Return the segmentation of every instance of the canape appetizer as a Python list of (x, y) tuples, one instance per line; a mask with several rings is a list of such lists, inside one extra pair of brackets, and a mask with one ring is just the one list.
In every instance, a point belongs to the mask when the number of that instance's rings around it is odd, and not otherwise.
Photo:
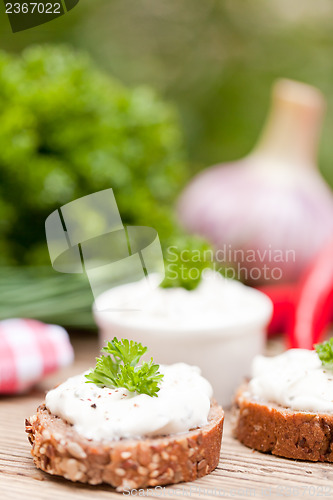
[(31, 445), (35, 465), (43, 471), (70, 479), (91, 484), (107, 483), (121, 490), (154, 486), (193, 480), (209, 473), (218, 465), (224, 416), (222, 408), (212, 399), (212, 388), (208, 381), (201, 376), (199, 368), (182, 363), (158, 366), (151, 360), (138, 365), (147, 348), (136, 342), (114, 338), (103, 350), (103, 355), (97, 359), (96, 368), (71, 378), (47, 393), (45, 401), (37, 410), (37, 414), (26, 420), (26, 429)]
[(245, 445), (257, 450), (288, 458), (316, 461), (333, 462), (333, 339), (315, 346), (317, 350), (291, 349), (280, 355), (273, 357), (258, 356), (254, 359), (252, 373), (253, 378), (249, 382), (239, 389), (235, 399), (235, 416), (234, 435)]

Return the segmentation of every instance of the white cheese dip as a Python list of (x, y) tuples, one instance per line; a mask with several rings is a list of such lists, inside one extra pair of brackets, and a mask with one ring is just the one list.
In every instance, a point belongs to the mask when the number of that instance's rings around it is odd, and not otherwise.
[(197, 288), (193, 290), (187, 290), (181, 287), (170, 288), (150, 287), (146, 279), (132, 283), (116, 287), (100, 295), (95, 302), (94, 309), (97, 324), (103, 325), (109, 321), (130, 327), (134, 325), (138, 328), (169, 329), (184, 329), (192, 333), (203, 328), (225, 328), (260, 323), (266, 323), (271, 315), (272, 305), (269, 299), (263, 294), (237, 281), (225, 278), (219, 273), (206, 269)]
[(106, 387), (101, 388), (92, 383), (86, 383), (85, 373), (70, 378), (62, 384), (47, 393), (46, 398), (46, 406), (50, 412), (72, 424), (77, 432), (88, 439), (101, 440), (113, 440), (124, 438), (163, 435), (181, 433), (206, 424), (210, 408), (210, 402), (212, 395), (212, 388), (208, 381), (200, 375), (200, 368), (182, 363), (171, 365), (161, 365), (159, 371), (164, 374), (157, 397), (153, 397), (143, 394), (132, 393), (123, 388), (111, 389)]
[(302, 349), (291, 349), (282, 354), (274, 357), (257, 356), (254, 360), (252, 367), (252, 379), (249, 384), (249, 389), (253, 398), (277, 404), (295, 410), (317, 412), (333, 413), (333, 371), (323, 367), (317, 353), (313, 351)]

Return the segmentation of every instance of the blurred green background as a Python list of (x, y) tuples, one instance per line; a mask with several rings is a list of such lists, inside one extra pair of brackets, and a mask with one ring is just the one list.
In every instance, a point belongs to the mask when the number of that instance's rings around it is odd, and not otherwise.
[(329, 105), (320, 151), (320, 165), (325, 176), (333, 184), (332, 158), (330, 148), (333, 126), (333, 114), (331, 110), (333, 103), (333, 32), (332, 28), (333, 4), (330, 0), (269, 0), (167, 0), (96, 0), (92, 2), (81, 0), (79, 5), (65, 16), (45, 25), (23, 32), (12, 34), (6, 16), (1, 16), (0, 47), (10, 52), (18, 52), (33, 43), (68, 43), (74, 47), (86, 50), (98, 65), (127, 85), (149, 84), (158, 90), (161, 95), (174, 102), (180, 110), (190, 164), (193, 171), (213, 163), (240, 157), (249, 151), (259, 132), (267, 109), (271, 84), (275, 78), (283, 76), (300, 80), (318, 86), (326, 95)]
[[(81, 0), (78, 6), (66, 15), (49, 23), (30, 30), (12, 34), (2, 4), (0, 11), (0, 48), (10, 54), (20, 54), (22, 50), (34, 44), (64, 44), (87, 53), (98, 67), (130, 89), (143, 85), (155, 90), (165, 104), (176, 139), (170, 150), (174, 184), (165, 202), (166, 206), (171, 205), (178, 192), (190, 176), (204, 167), (222, 161), (232, 160), (243, 156), (252, 148), (262, 126), (268, 106), (271, 85), (277, 77), (288, 77), (318, 86), (328, 99), (328, 109), (320, 147), (319, 164), (324, 176), (333, 187), (333, 177), (331, 139), (333, 132), (333, 32), (332, 28), (333, 4), (330, 0), (269, 0), (170, 0), (166, 2), (162, 0)], [(29, 304), (25, 307), (27, 294), (19, 300), (17, 291), (23, 274), (22, 269), (18, 274), (5, 268), (0, 286), (2, 305), (0, 316), (11, 314), (29, 315)], [(49, 311), (45, 304), (43, 319), (49, 319), (57, 309), (48, 297)], [(90, 323), (86, 318), (80, 322), (77, 318), (72, 320), (64, 318), (61, 322), (81, 326)], [(56, 280), (64, 280), (71, 288), (74, 277), (57, 276)], [(16, 257), (12, 263), (29, 264), (24, 258)], [(92, 184), (91, 191), (104, 187)], [(6, 293), (11, 282), (11, 294)], [(29, 273), (24, 276), (30, 284)], [(13, 198), (20, 195), (12, 191)], [(47, 297), (46, 288), (41, 295)], [(7, 257), (3, 263), (10, 263)]]

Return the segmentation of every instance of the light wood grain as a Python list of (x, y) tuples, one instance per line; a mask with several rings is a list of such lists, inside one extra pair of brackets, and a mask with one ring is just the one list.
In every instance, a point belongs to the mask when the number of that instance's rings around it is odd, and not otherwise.
[[(146, 496), (160, 498), (175, 498), (190, 497), (194, 499), (233, 498), (239, 499), (254, 498), (333, 498), (333, 464), (324, 464), (287, 460), (256, 452), (245, 447), (232, 438), (230, 428), (230, 417), (227, 411), (220, 463), (216, 470), (208, 476), (194, 482), (172, 486), (159, 490), (147, 492)], [(121, 498), (122, 495), (117, 493), (109, 486), (90, 486), (72, 483), (63, 479), (50, 476), (36, 469), (32, 461), (29, 444), (24, 429), (24, 419), (34, 413), (36, 408), (43, 399), (45, 390), (63, 380), (71, 374), (80, 372), (93, 364), (97, 351), (96, 338), (75, 339), (75, 345), (77, 356), (75, 363), (72, 367), (48, 379), (29, 395), (0, 399), (0, 499), (22, 499), (31, 498), (44, 500), (99, 499)], [(278, 350), (282, 347), (278, 344), (273, 348)]]

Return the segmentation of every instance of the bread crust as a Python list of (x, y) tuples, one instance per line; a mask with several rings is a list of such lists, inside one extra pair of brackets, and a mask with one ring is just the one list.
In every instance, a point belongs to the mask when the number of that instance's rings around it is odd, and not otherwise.
[(294, 410), (285, 408), (274, 404), (256, 401), (251, 397), (247, 385), (243, 385), (236, 394), (233, 412), (233, 432), (235, 437), (246, 446), (264, 452), (287, 458), (312, 461), (333, 462), (333, 415)]
[(194, 480), (211, 472), (218, 465), (220, 452), (224, 417), (224, 412), (216, 402), (212, 402), (207, 425), (182, 434), (160, 437), (99, 442), (87, 439), (81, 436), (74, 430), (72, 425), (51, 414), (43, 404), (37, 410), (37, 414), (26, 420), (26, 431), (32, 447), (31, 452), (36, 466), (44, 471), (54, 475), (60, 475), (70, 480), (94, 484), (107, 483), (121, 491)]

